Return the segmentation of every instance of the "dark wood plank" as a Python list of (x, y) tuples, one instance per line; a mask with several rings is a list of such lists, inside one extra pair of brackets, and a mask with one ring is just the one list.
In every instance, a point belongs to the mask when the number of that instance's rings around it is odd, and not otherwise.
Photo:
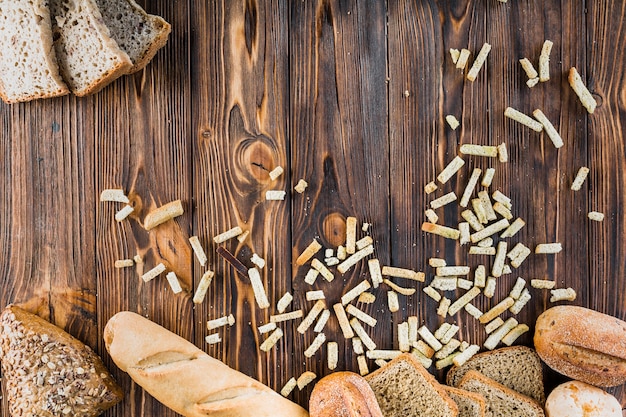
[[(586, 210), (601, 211), (606, 215), (603, 223), (588, 222), (589, 294), (588, 302), (590, 307), (622, 319), (626, 319), (624, 266), (626, 251), (625, 198), (624, 172), (626, 161), (626, 153), (624, 147), (624, 130), (626, 125), (624, 65), (626, 61), (623, 48), (615, 47), (626, 41), (626, 6), (623, 2), (609, 1), (591, 2), (587, 16), (588, 30), (587, 44), (588, 56), (587, 62), (579, 61), (575, 63), (584, 81), (598, 102), (598, 107), (592, 116), (586, 116), (586, 111), (576, 102), (577, 112), (590, 120), (586, 138), (591, 170), (588, 182), (585, 187), (587, 202)], [(626, 406), (625, 389), (623, 385), (610, 390), (621, 400), (622, 406)]]
[[(365, 221), (373, 224), (371, 232), (375, 242), (375, 254), (383, 265), (389, 264), (389, 237), (388, 184), (389, 176), (386, 87), (386, 70), (385, 9), (382, 2), (317, 1), (292, 3), (290, 19), (290, 41), (291, 153), (294, 184), (302, 177), (310, 184), (304, 195), (294, 195), (292, 215), (294, 257), (298, 256), (315, 237), (326, 248), (334, 248), (345, 243), (345, 220), (347, 216), (356, 216), (359, 226)], [(328, 284), (320, 276), (312, 288), (302, 281), (309, 265), (293, 269), (296, 307), (308, 311), (312, 303), (305, 300), (305, 292), (311, 289), (324, 289), (327, 308), (339, 301), (340, 296), (367, 277), (367, 264), (362, 262), (342, 277), (338, 272), (334, 281)], [(333, 313), (325, 331), (328, 340), (339, 342), (339, 352), (345, 353), (340, 359), (338, 370), (357, 370), (356, 356), (352, 354), (351, 342), (344, 340)], [(393, 326), (385, 309), (371, 306), (358, 306), (380, 320), (375, 330), (367, 329), (373, 339), (382, 346), (391, 348)], [(297, 361), (292, 374), (296, 377), (305, 370), (313, 370), (319, 377), (329, 373), (326, 364), (326, 348), (311, 359)], [(294, 343), (294, 354), (299, 357), (315, 337), (310, 331)], [(311, 386), (294, 397), (300, 403), (306, 405)], [(375, 291), (379, 305), (386, 305), (386, 292), (381, 288)]]
[[(238, 322), (232, 327), (221, 331), (223, 342), (206, 348), (209, 354), (276, 389), (281, 388), (292, 368), (292, 328), (284, 326), (285, 334), (275, 349), (267, 353), (260, 351), (259, 347), (264, 338), (255, 330), (257, 326), (269, 322), (269, 315), (275, 313), (276, 301), (287, 291), (292, 291), (289, 266), (290, 258), (289, 198), (284, 201), (265, 201), (266, 190), (285, 190), (290, 193), (290, 159), (287, 133), (288, 107), (288, 76), (287, 48), (288, 32), (287, 3), (249, 1), (197, 2), (193, 5), (192, 24), (196, 30), (192, 42), (192, 84), (198, 89), (193, 98), (194, 175), (197, 216), (196, 232), (205, 243), (209, 254), (208, 267), (215, 271), (216, 275), (204, 303), (196, 308), (195, 320), (198, 327), (195, 341), (203, 347), (206, 320), (233, 314)], [(213, 237), (238, 225), (251, 234), (243, 244), (234, 239), (219, 245), (226, 248), (248, 267), (252, 266), (250, 258), (254, 252), (267, 261), (261, 273), (271, 307), (263, 310), (258, 308), (249, 279), (240, 275), (217, 254)], [(284, 167), (284, 174), (275, 181), (270, 180), (268, 172), (278, 166)], [(197, 271), (196, 282), (203, 272)]]
[[(191, 108), (190, 85), (187, 69), (189, 42), (187, 35), (189, 31), (188, 13), (183, 3), (153, 2), (146, 6), (147, 11), (161, 15), (172, 25), (172, 32), (167, 45), (143, 71), (121, 78), (94, 97), (87, 120), (92, 120), (96, 154), (94, 168), (96, 197), (104, 188), (123, 188), (127, 193), (135, 210), (127, 220), (118, 224), (114, 219), (115, 212), (124, 205), (99, 202), (96, 207), (96, 247), (99, 301), (98, 306), (99, 329), (101, 333), (109, 317), (122, 310), (135, 311), (192, 341), (194, 330), (191, 298), (192, 254), (187, 240), (192, 227), (193, 212), (190, 127), (189, 113)], [(159, 403), (135, 384), (111, 362), (103, 347), (102, 337), (100, 332), (100, 352), (127, 394), (125, 401), (106, 414), (113, 416), (144, 415), (172, 416), (176, 414)], [(176, 199), (182, 200), (185, 214), (148, 232), (142, 226), (145, 215), (153, 209)], [(140, 275), (160, 262), (177, 274), (185, 289), (182, 294), (174, 295), (163, 275), (148, 283), (142, 282)], [(143, 256), (144, 264), (136, 268), (114, 269), (115, 259), (131, 258), (136, 254)]]

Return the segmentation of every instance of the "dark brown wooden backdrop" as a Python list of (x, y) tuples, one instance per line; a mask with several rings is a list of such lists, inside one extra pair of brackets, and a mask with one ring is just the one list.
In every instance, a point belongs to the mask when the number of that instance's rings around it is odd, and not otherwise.
[[(404, 1), (168, 1), (142, 1), (148, 11), (164, 16), (174, 27), (168, 44), (144, 71), (121, 79), (93, 97), (68, 97), (0, 107), (0, 304), (21, 303), (97, 349), (127, 392), (127, 399), (106, 416), (174, 416), (121, 373), (106, 355), (101, 336), (106, 321), (119, 310), (135, 310), (194, 342), (213, 356), (277, 389), (305, 370), (328, 374), (322, 354), (306, 361), (301, 353), (313, 336), (300, 336), (293, 325), (269, 355), (257, 350), (261, 340), (249, 323), (264, 324), (273, 310), (258, 311), (250, 286), (216, 255), (212, 237), (238, 224), (252, 233), (247, 243), (227, 242), (226, 247), (241, 257), (256, 251), (269, 261), (263, 275), (272, 303), (288, 290), (294, 294), (294, 308), (309, 308), (302, 279), (306, 270), (292, 265), (292, 259), (316, 236), (328, 248), (341, 243), (347, 215), (371, 223), (377, 257), (385, 264), (427, 270), (427, 257), (443, 256), (451, 263), (477, 264), (482, 258), (469, 258), (457, 244), (419, 231), (428, 202), (422, 188), (457, 154), (459, 143), (507, 144), (511, 160), (505, 164), (471, 157), (459, 175), (441, 189), (461, 194), (473, 167), (497, 167), (493, 186), (513, 198), (515, 214), (528, 222), (513, 242), (563, 242), (564, 251), (556, 256), (533, 256), (507, 278), (552, 278), (579, 291), (576, 303), (625, 319), (625, 153), (622, 128), (626, 123), (626, 84), (625, 79), (626, 3), (618, 1), (498, 0)], [(174, 297), (163, 279), (143, 285), (136, 269), (115, 270), (113, 261), (142, 254), (147, 269), (161, 261), (178, 273), (187, 288), (196, 286), (204, 270), (194, 258), (186, 238), (199, 234), (216, 275), (205, 303), (194, 308), (189, 291)], [(433, 329), (439, 322), (434, 303), (420, 292), (403, 300), (399, 313), (386, 313), (385, 291), (379, 290), (378, 302), (366, 310), (380, 320), (371, 334), (381, 347), (394, 347), (396, 324), (415, 314)], [(558, 152), (544, 134), (538, 134), (502, 117), (508, 105), (528, 113), (540, 107), (555, 124), (566, 142)], [(477, 81), (467, 82), (449, 59), (448, 48), (479, 50), (484, 41), (494, 46)], [(528, 89), (518, 59), (526, 56), (536, 62), (544, 39), (554, 40), (550, 81)], [(175, 199), (182, 199), (186, 214), (148, 234), (140, 225), (147, 211)], [(124, 187), (136, 208), (131, 220), (118, 224), (112, 219), (118, 206), (98, 203), (101, 189)], [(569, 67), (576, 66), (600, 105), (589, 117), (566, 82)], [(208, 348), (204, 342), (206, 319), (234, 313), (238, 324), (222, 332), (224, 342)], [(331, 302), (365, 277), (366, 269), (361, 265), (330, 284), (317, 283)], [(356, 370), (356, 359), (346, 348), (334, 318), (325, 332), (340, 344), (339, 369)], [(266, 189), (291, 189), (301, 177), (311, 184), (304, 195), (290, 193), (284, 202), (265, 202)], [(548, 295), (537, 291), (519, 320), (531, 324), (549, 304)], [(481, 343), (485, 336), (480, 326), (460, 313), (463, 340)], [(578, 194), (568, 190), (572, 179), (582, 164), (591, 168), (589, 179)], [(443, 224), (458, 222), (456, 207), (439, 210)], [(605, 212), (604, 223), (588, 222), (585, 214), (592, 209)], [(273, 184), (266, 173), (279, 164), (286, 174)], [(453, 113), (462, 124), (453, 132), (443, 120)], [(291, 397), (306, 406), (310, 388)], [(626, 404), (623, 387), (610, 390)], [(510, 285), (499, 285), (497, 300), (509, 291)], [(548, 372), (548, 386), (560, 379)], [(530, 333), (519, 341), (530, 345)]]

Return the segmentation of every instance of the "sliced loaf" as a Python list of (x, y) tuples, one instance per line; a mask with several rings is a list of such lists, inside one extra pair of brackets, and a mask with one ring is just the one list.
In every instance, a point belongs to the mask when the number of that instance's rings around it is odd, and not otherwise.
[(484, 397), (480, 394), (449, 386), (444, 386), (444, 388), (450, 397), (454, 400), (458, 407), (459, 411), (458, 417), (484, 417), (486, 410), (486, 402)]
[(525, 346), (512, 346), (485, 352), (474, 356), (460, 367), (454, 366), (447, 372), (447, 384), (451, 386), (457, 386), (468, 370), (475, 370), (503, 385), (524, 395), (531, 397), (541, 404), (545, 404), (545, 397), (543, 381), (543, 373), (541, 361), (535, 350)]
[(149, 14), (133, 0), (96, 0), (105, 23), (109, 29), (112, 37), (117, 43), (129, 56), (133, 64), (127, 73), (132, 73), (140, 70), (147, 65), (159, 49), (166, 44), (171, 27), (163, 18)]
[(443, 388), (427, 370), (410, 354), (403, 354), (367, 376), (366, 380), (373, 389), (382, 412), (385, 417), (417, 417), (421, 416), (438, 417), (454, 417), (458, 415), (458, 409), (455, 402), (448, 396)]
[(27, 101), (38, 98), (44, 98), (60, 96), (69, 92), (59, 73), (58, 67), (53, 45), (50, 14), (45, 0), (13, 0), (0, 2), (0, 95), (4, 101), (11, 103)]
[(110, 35), (110, 31), (104, 23), (99, 9), (94, 0), (50, 0), (50, 6), (55, 47), (61, 74), (73, 93), (79, 96), (84, 96), (98, 91), (120, 76), (126, 73), (132, 66), (131, 60)]
[(459, 384), (459, 388), (484, 395), (486, 402), (486, 417), (544, 417), (545, 415), (541, 406), (531, 398), (510, 389), (504, 386), (474, 370), (470, 370), (464, 375)]

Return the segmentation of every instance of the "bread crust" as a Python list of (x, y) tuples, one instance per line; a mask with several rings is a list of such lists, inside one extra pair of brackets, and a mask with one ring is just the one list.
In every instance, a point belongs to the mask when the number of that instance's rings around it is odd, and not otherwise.
[(365, 379), (356, 373), (350, 372), (336, 372), (321, 379), (315, 386), (311, 394), (309, 405), (310, 417), (383, 417), (374, 392)]
[(233, 416), (248, 417), (308, 417), (308, 413), (300, 407), (259, 382), (229, 367), (220, 361), (211, 357), (188, 341), (140, 315), (130, 312), (120, 312), (109, 320), (104, 330), (104, 339), (106, 347), (116, 365), (130, 375), (132, 379), (158, 400), (180, 414), (187, 417), (229, 417)]
[(616, 386), (626, 382), (626, 322), (614, 317), (586, 308), (575, 306), (556, 306), (547, 310), (538, 317), (535, 330), (534, 339), (535, 348), (543, 361), (551, 368), (571, 378), (579, 380), (595, 386), (608, 387)]

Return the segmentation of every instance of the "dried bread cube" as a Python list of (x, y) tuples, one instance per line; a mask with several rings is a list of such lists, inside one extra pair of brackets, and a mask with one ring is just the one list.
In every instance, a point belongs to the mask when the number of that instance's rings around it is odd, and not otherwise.
[(110, 35), (128, 56), (133, 65), (126, 73), (133, 73), (139, 71), (147, 65), (159, 49), (165, 45), (172, 28), (162, 17), (149, 14), (133, 0), (96, 0), (104, 22), (110, 31)]
[(111, 33), (104, 21), (100, 8), (95, 0), (83, 0), (79, 2), (71, 0), (50, 0), (49, 5), (50, 9), (55, 50), (61, 74), (71, 91), (78, 96), (83, 96), (97, 92), (114, 80), (131, 70), (133, 64), (127, 53), (121, 49), (115, 40), (111, 37)]
[(579, 168), (579, 169), (575, 178), (571, 186), (571, 190), (575, 191), (579, 191), (588, 175), (589, 171), (590, 171), (589, 168), (583, 166), (583, 167)]
[(184, 212), (181, 201), (179, 200), (175, 200), (160, 207), (152, 211), (145, 217), (144, 222), (144, 227), (146, 230), (150, 230), (157, 226), (166, 222), (174, 218), (183, 214)]
[(473, 82), (477, 78), (478, 74), (484, 63), (491, 49), (491, 45), (487, 43), (484, 43), (467, 75), (467, 79)]
[(453, 115), (448, 115), (445, 117), (447, 124), (453, 129), (451, 130), (456, 130), (460, 124), (456, 117)]
[(583, 106), (587, 109), (588, 113), (592, 114), (598, 104), (584, 84), (580, 75), (575, 67), (571, 67), (569, 72), (568, 79), (570, 85), (575, 92), (578, 96)]
[(564, 145), (563, 141), (560, 135), (553, 125), (545, 115), (540, 109), (536, 109), (533, 113), (533, 115), (543, 126), (548, 136), (551, 140), (557, 149)]
[(57, 58), (54, 52), (51, 14), (47, 6), (49, 1), (41, 0), (13, 0), (3, 2), (0, 11), (0, 43), (2, 47), (2, 60), (0, 60), (0, 96), (7, 103), (24, 102), (39, 98), (58, 97), (69, 93), (69, 89), (60, 74)]
[(545, 40), (542, 48), (539, 60), (539, 78), (541, 82), (545, 82), (550, 79), (549, 68), (549, 59), (552, 47), (553, 47), (553, 42), (549, 40)]

